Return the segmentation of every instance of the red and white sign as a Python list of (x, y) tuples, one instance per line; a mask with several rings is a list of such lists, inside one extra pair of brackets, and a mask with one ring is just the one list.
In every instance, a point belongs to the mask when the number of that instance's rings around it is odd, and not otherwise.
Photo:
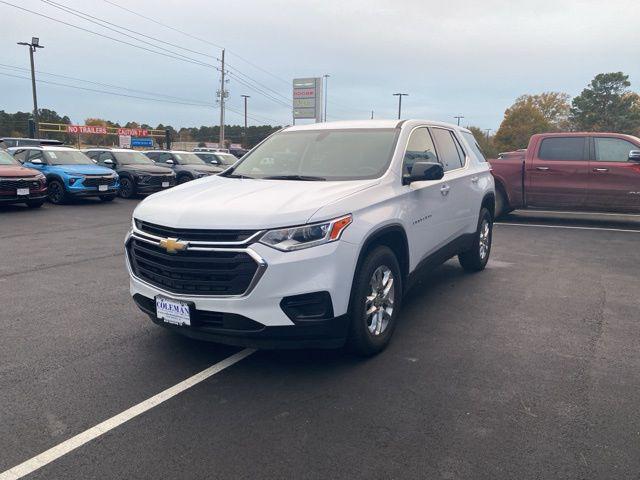
[(118, 128), (118, 135), (138, 137), (145, 137), (149, 136), (148, 134), (148, 130), (146, 129), (132, 128)]
[(70, 133), (93, 134), (102, 134), (107, 135), (107, 128), (102, 126), (97, 126), (75, 125), (67, 125), (67, 132)]
[(293, 97), (294, 99), (299, 98), (314, 98), (316, 93), (314, 88), (296, 88), (293, 92)]

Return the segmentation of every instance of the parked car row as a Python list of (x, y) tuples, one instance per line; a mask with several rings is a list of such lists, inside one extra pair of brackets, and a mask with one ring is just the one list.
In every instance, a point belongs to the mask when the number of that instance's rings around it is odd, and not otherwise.
[(97, 197), (104, 201), (112, 201), (118, 194), (125, 199), (140, 194), (150, 194), (195, 179), (219, 173), (238, 160), (232, 154), (221, 152), (198, 152), (203, 158), (191, 152), (160, 150), (142, 152), (126, 149), (104, 147), (81, 150), (61, 145), (33, 140), (33, 142), (18, 142), (20, 145), (0, 150), (0, 204), (24, 203), (32, 207), (40, 207), (46, 199), (57, 205), (77, 197)]

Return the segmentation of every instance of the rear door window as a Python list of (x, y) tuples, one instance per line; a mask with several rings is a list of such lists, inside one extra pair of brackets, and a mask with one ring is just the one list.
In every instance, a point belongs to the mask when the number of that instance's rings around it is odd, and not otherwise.
[(628, 162), (630, 150), (640, 150), (640, 147), (624, 139), (609, 137), (594, 137), (595, 153), (595, 160), (603, 162)]
[(542, 160), (561, 161), (585, 161), (587, 158), (585, 150), (586, 141), (586, 137), (552, 137), (543, 139), (539, 151), (538, 158)]
[(458, 148), (452, 135), (451, 131), (440, 128), (431, 128), (439, 154), (439, 160), (443, 167), (445, 172), (456, 169), (461, 168), (463, 164), (463, 160), (460, 156)]

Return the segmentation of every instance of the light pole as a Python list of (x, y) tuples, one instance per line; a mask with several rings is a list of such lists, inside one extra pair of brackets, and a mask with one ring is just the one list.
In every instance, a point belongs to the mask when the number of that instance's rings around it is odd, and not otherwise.
[(45, 48), (39, 44), (39, 37), (32, 37), (31, 43), (23, 42), (18, 42), (18, 45), (29, 46), (31, 73), (32, 86), (33, 102), (33, 114), (35, 126), (35, 136), (39, 138), (39, 131), (38, 108), (37, 103), (36, 82), (35, 77), (34, 58), (34, 54), (37, 48)]
[(402, 99), (403, 96), (408, 96), (408, 94), (406, 93), (394, 93), (393, 96), (398, 96), (398, 119), (402, 118), (401, 117)]
[(493, 129), (488, 129), (490, 128), (486, 129), (485, 128), (486, 135), (486, 139), (489, 140), (490, 132)]
[(324, 122), (328, 121), (327, 120), (327, 108), (328, 88), (328, 79), (330, 76), (329, 74), (325, 74), (324, 76), (323, 74), (325, 84), (324, 87)]
[(244, 94), (240, 96), (244, 99), (244, 131), (243, 135), (244, 139), (243, 146), (244, 147), (246, 148), (248, 144), (247, 139), (247, 99), (251, 97), (248, 95), (244, 95)]
[(460, 126), (460, 120), (466, 117), (463, 117), (465, 116), (459, 115), (457, 116), (452, 117), (456, 119), (457, 119), (457, 125)]

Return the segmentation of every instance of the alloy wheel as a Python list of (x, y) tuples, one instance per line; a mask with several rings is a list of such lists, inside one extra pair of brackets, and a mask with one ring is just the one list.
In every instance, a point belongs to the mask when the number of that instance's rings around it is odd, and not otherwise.
[(481, 225), (480, 229), (479, 242), (479, 255), (482, 260), (484, 260), (488, 254), (490, 246), (490, 227), (489, 223), (487, 219), (483, 219)]
[(366, 297), (365, 304), (365, 318), (368, 329), (371, 335), (376, 336), (383, 334), (388, 327), (390, 323), (393, 313), (395, 297), (395, 281), (394, 276), (390, 268), (384, 265), (380, 265), (373, 273), (369, 283), (370, 287), (370, 294)]

